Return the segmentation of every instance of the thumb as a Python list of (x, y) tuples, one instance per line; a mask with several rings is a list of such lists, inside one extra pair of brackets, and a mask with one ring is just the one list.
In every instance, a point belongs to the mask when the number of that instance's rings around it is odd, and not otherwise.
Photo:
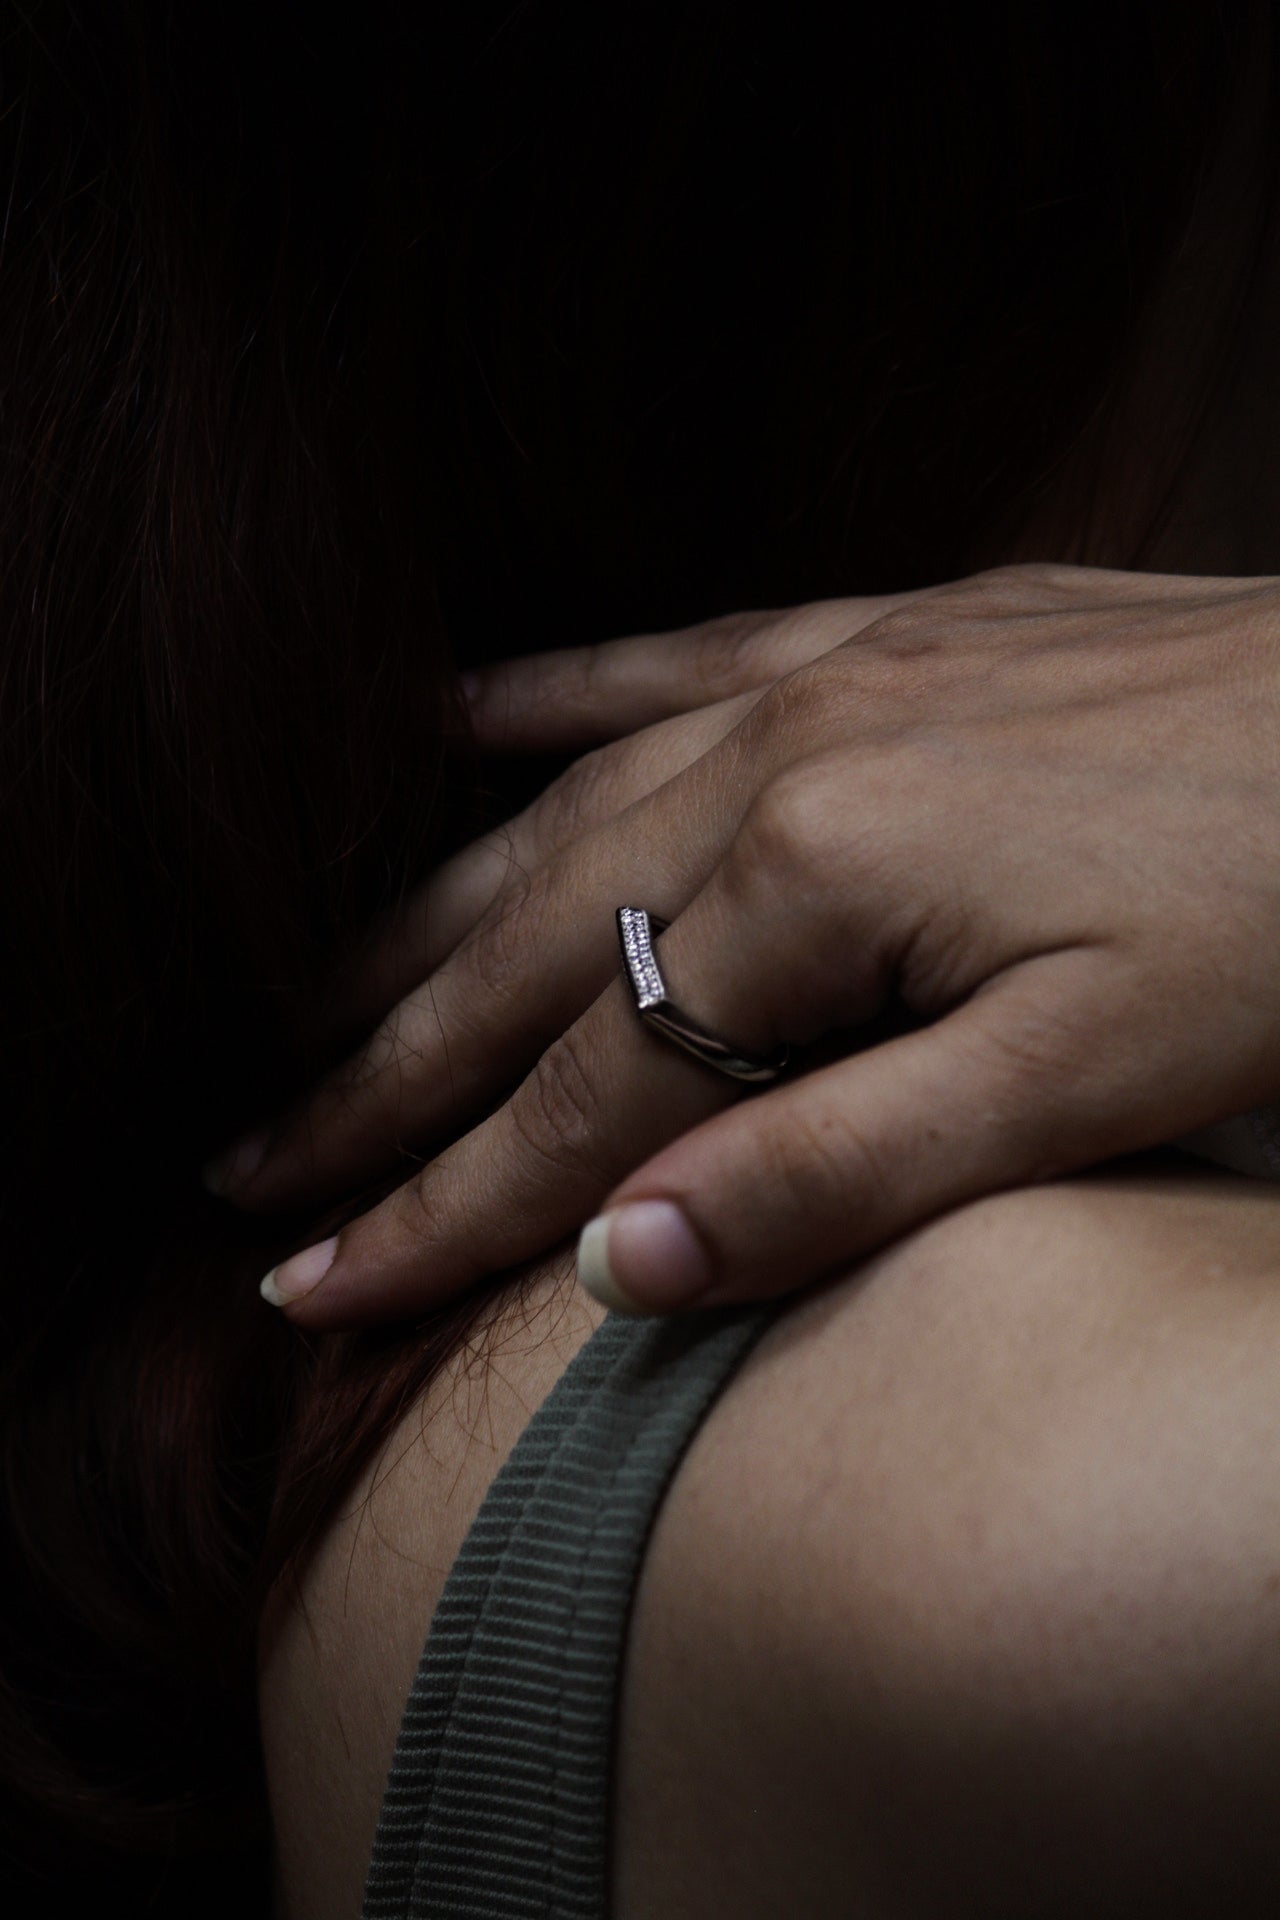
[(581, 1235), (578, 1277), (588, 1292), (615, 1311), (653, 1313), (754, 1301), (790, 1292), (832, 1274), (925, 1221), (988, 1192), (1039, 1181), (1170, 1137), (1180, 1123), (1158, 1064), (1158, 1036), (1142, 1032), (1131, 998), (1122, 1008), (1097, 949), (1073, 949), (1020, 962), (939, 1022), (762, 1093), (697, 1126), (628, 1176)]

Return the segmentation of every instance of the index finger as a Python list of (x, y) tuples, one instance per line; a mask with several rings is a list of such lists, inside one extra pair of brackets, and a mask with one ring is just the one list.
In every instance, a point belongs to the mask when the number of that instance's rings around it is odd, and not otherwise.
[(753, 704), (749, 697), (682, 715), (581, 757), (509, 822), (478, 837), (444, 863), (367, 934), (330, 995), (327, 1024), (336, 1037), (349, 1035), (354, 1046), (460, 947), (507, 888), (567, 851), (571, 846), (677, 776), (729, 734)]
[(491, 751), (562, 751), (614, 738), (686, 712), (765, 687), (859, 633), (918, 596), (918, 592), (818, 602), (790, 610), (739, 613), (667, 633), (641, 635), (501, 662), (476, 674), (467, 698), (479, 744)]
[(300, 1203), (353, 1186), (461, 1126), (519, 1077), (598, 995), (618, 965), (614, 910), (624, 897), (649, 898), (667, 918), (695, 889), (735, 825), (734, 797), (713, 754), (705, 754), (683, 772), (577, 841), (559, 858), (504, 888), (469, 937), (396, 1006), (356, 1054), (317, 1085), (302, 1104), (207, 1171), (213, 1189), (252, 1211)]

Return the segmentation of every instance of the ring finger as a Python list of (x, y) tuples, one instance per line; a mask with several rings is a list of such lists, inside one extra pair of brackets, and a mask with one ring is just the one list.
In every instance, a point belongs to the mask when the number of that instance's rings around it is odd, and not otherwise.
[[(298, 1300), (297, 1317), (309, 1325), (324, 1326), (426, 1310), (482, 1277), (525, 1260), (581, 1226), (609, 1190), (642, 1161), (740, 1097), (740, 1084), (659, 1041), (637, 1020), (628, 985), (617, 977), (573, 1026), (550, 1045), (505, 1105), (375, 1208), (329, 1240), (276, 1268), (268, 1294), (277, 1304)], [(739, 1024), (731, 1037), (749, 1050), (770, 1052), (779, 1040), (808, 1039), (836, 1020), (850, 1027), (868, 1019), (885, 1000), (888, 973), (868, 926), (818, 929), (818, 903), (807, 903), (813, 926), (794, 927), (806, 903), (789, 902), (787, 945), (778, 951), (782, 922), (741, 927), (726, 910), (725, 889), (708, 885), (663, 936), (664, 960), (674, 978), (716, 983), (694, 1011), (717, 1027), (719, 1007), (733, 1006)], [(812, 954), (839, 951), (845, 959), (825, 989), (811, 972)]]

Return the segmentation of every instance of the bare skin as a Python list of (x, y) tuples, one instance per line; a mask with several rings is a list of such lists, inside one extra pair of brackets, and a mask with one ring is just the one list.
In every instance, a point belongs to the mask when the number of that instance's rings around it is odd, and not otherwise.
[[(1238, 509), (1237, 561), (1280, 570), (1261, 422), (1280, 429), (1259, 313), (1275, 312), (1278, 287), (1264, 275), (1228, 380), (1184, 468), (1157, 571), (1099, 567), (1105, 532), (1145, 525), (1195, 418), (1191, 400), (1233, 289), (1262, 169), (1247, 167), (1253, 124), (1242, 110), (1191, 240), (1179, 250), (1118, 423), (1097, 429), (1103, 508), (1069, 522), (1078, 475), (1065, 476), (1055, 539), (1092, 563), (1002, 565), (916, 594), (827, 601), (510, 663), (483, 676), (475, 711), (482, 742), (531, 749), (604, 739), (512, 822), (445, 863), (368, 953), (372, 1033), (309, 1097), (210, 1171), (215, 1184), (249, 1210), (308, 1205), (400, 1169), (403, 1185), (330, 1237), (276, 1264), (266, 1296), (312, 1328), (420, 1312), (590, 1225), (582, 1270), (609, 1303), (656, 1311), (758, 1298), (834, 1274), (927, 1219), (986, 1193), (1042, 1181), (1203, 1129), (1280, 1096), (1280, 995), (1270, 957), (1280, 941), (1279, 578), (1210, 572)], [(754, 1053), (789, 1045), (808, 1068), (749, 1102), (641, 1029), (618, 969), (612, 910), (624, 899), (664, 918), (663, 970), (686, 1009)], [(806, 1048), (897, 1009), (916, 1027), (816, 1062)], [(1012, 540), (1019, 553), (1055, 554), (1045, 528)]]
[[(1274, 1817), (1280, 1725), (1280, 1191), (1168, 1156), (962, 1204), (790, 1302), (700, 1429), (664, 1501), (637, 1592), (618, 1727), (611, 1920), (949, 1919), (953, 1916), (1262, 1915), (1280, 1906), (1280, 1851)], [(468, 1382), (460, 1364), (426, 1396), (334, 1526), (304, 1581), (304, 1611), (277, 1605), (264, 1625), (261, 1705), (279, 1853), (281, 1920), (346, 1920), (355, 1913), (402, 1703), (449, 1564), (495, 1471), (597, 1318), (561, 1250), (533, 1269), (530, 1300)], [(1147, 564), (1166, 572), (1280, 574), (1271, 357), (1275, 286), (1258, 299), (1240, 376), (1187, 473), (1165, 542)]]
[(276, 1832), (281, 1920), (317, 1920), (357, 1914), (380, 1801), (403, 1708), (444, 1579), (486, 1491), (525, 1426), (579, 1348), (605, 1316), (573, 1283), (572, 1261), (567, 1248), (531, 1268), (522, 1287), (497, 1296), (469, 1351), (456, 1354), (357, 1485), (306, 1573), (301, 1611), (279, 1599), (262, 1624), (262, 1716)]
[[(1280, 1748), (1280, 1196), (1262, 1185), (1168, 1159), (978, 1202), (916, 1232), (836, 1284), (797, 1297), (726, 1389), (676, 1474), (647, 1555), (626, 1655), (613, 1818), (612, 1920), (781, 1920), (794, 1914), (921, 1920), (961, 1914), (1263, 1914), (1280, 1895), (1280, 1841), (1270, 1817)], [(305, 1614), (283, 1608), (267, 1626), (261, 1691), (285, 1920), (343, 1920), (357, 1913), (378, 1805), (407, 1689), (450, 1559), (510, 1445), (598, 1317), (558, 1261), (549, 1261), (478, 1374), (457, 1366), (410, 1417), (335, 1526), (305, 1581)]]

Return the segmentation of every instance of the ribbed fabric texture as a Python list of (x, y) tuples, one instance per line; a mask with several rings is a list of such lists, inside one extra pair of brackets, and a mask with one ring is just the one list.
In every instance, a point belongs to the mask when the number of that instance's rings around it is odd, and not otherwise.
[(763, 1308), (658, 1320), (606, 1317), (533, 1418), (489, 1491), (447, 1579), (406, 1708), (382, 1807), (365, 1893), (365, 1920), (604, 1920), (608, 1894), (608, 1827), (614, 1723), (628, 1618), (644, 1549), (664, 1489), (715, 1396), (778, 1310)]

